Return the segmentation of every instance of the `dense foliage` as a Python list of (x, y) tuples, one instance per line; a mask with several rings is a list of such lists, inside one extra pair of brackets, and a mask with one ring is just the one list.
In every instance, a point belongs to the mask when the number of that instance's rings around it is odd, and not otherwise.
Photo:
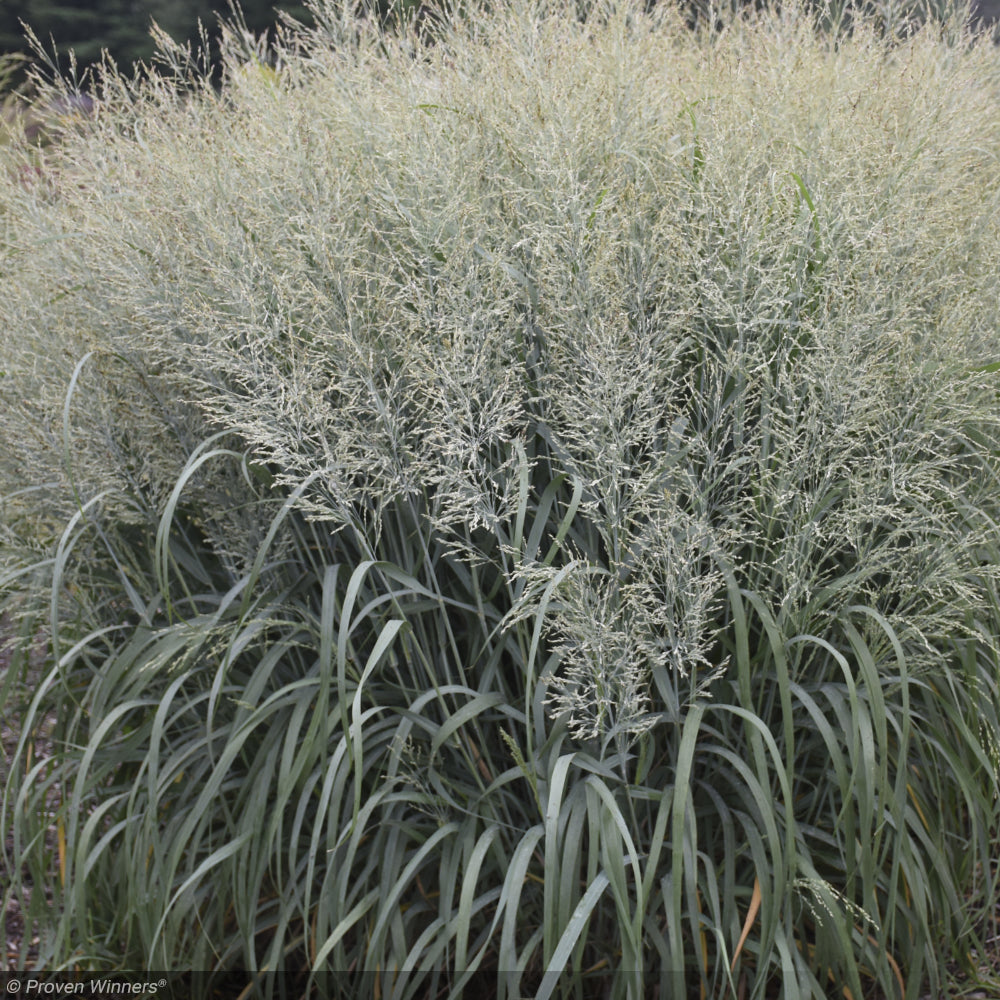
[[(0, 295), (7, 338), (0, 349), (1, 596), (21, 639), (2, 691), (25, 724), (1, 816), (14, 848), (7, 868), (50, 888), (25, 902), (48, 966), (379, 972), (379, 991), (403, 998), (453, 993), (478, 969), (503, 997), (594, 994), (596, 975), (618, 996), (729, 997), (917, 996), (951, 964), (974, 966), (998, 890), (1000, 701), (997, 454), (1000, 297), (1000, 62), (956, 20), (920, 28), (856, 17), (847, 33), (793, 5), (695, 33), (669, 8), (513, 3), (457, 19), (435, 37), (391, 33), (330, 4), (266, 66), (231, 35), (221, 91), (168, 45), (162, 73), (142, 82), (104, 76), (97, 110), (42, 151), (15, 135), (0, 150)], [(26, 685), (30, 649), (42, 646), (45, 668)], [(40, 759), (31, 746), (45, 732), (56, 752)]]
[[(104, 51), (126, 72), (136, 61), (149, 62), (156, 51), (151, 29), (154, 24), (177, 42), (198, 41), (200, 24), (209, 33), (215, 34), (219, 16), (230, 13), (230, 5), (223, 0), (5, 0), (0, 7), (0, 53), (22, 53), (28, 56), (36, 56), (25, 30), (25, 25), (42, 45), (48, 57), (67, 69), (71, 51), (80, 69), (100, 62)], [(260, 34), (273, 28), (278, 21), (280, 11), (300, 20), (308, 16), (308, 9), (301, 3), (269, 0), (246, 0), (237, 4), (248, 30)]]

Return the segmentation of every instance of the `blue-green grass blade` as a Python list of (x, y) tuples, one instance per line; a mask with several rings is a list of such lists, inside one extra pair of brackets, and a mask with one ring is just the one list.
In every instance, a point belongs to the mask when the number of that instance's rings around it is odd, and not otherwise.
[(610, 883), (607, 874), (601, 872), (587, 888), (565, 926), (553, 952), (546, 962), (545, 973), (535, 996), (535, 1000), (548, 1000), (556, 989), (568, 963), (576, 943), (591, 917), (602, 895)]
[(516, 948), (516, 934), (520, 918), (524, 916), (520, 911), (521, 901), (529, 865), (535, 848), (544, 835), (544, 825), (538, 824), (527, 829), (518, 842), (504, 876), (502, 890), (494, 923), (494, 927), (502, 914), (503, 920), (497, 960), (500, 977), (498, 984), (501, 999), (510, 987), (508, 976), (522, 972), (518, 967)]
[(685, 850), (690, 836), (696, 836), (690, 814), (691, 794), (691, 777), (705, 706), (697, 704), (690, 708), (684, 721), (679, 742), (671, 811), (671, 855), (669, 903), (670, 907), (669, 938), (671, 957), (670, 977), (674, 994), (680, 996), (684, 994), (684, 949), (682, 941), (683, 898), (685, 862)]
[(466, 863), (461, 882), (461, 889), (455, 923), (455, 966), (457, 971), (464, 971), (467, 967), (469, 938), (477, 881), (487, 854), (500, 831), (499, 825), (495, 823), (488, 826), (478, 838)]
[(189, 887), (196, 885), (203, 876), (214, 867), (238, 852), (252, 835), (252, 831), (247, 830), (240, 834), (236, 838), (215, 851), (202, 861), (191, 875), (176, 889), (164, 908), (155, 932), (150, 950), (154, 953), (156, 943), (168, 919), (173, 916), (172, 912), (181, 898)]

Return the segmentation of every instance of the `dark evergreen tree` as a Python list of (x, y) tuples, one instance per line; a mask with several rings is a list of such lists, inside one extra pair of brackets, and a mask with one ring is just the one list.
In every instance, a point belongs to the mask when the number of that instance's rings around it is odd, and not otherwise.
[[(180, 41), (197, 39), (199, 19), (211, 35), (217, 31), (219, 16), (228, 17), (229, 10), (226, 0), (0, 0), (0, 53), (31, 52), (21, 23), (28, 24), (48, 52), (58, 51), (60, 65), (65, 68), (71, 50), (81, 68), (98, 61), (104, 49), (124, 71), (137, 61), (149, 61), (155, 49), (149, 29), (154, 21), (172, 37)], [(247, 27), (257, 34), (270, 30), (277, 20), (279, 8), (299, 20), (308, 20), (308, 10), (303, 3), (277, 0), (245, 0), (240, 5)]]

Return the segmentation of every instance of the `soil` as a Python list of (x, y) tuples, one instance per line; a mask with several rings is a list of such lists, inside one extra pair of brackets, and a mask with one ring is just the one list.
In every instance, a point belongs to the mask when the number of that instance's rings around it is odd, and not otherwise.
[[(34, 887), (27, 871), (22, 880), (23, 896), (19, 898), (11, 888), (10, 866), (13, 862), (13, 833), (5, 829), (3, 849), (0, 853), (0, 903), (4, 905), (2, 947), (0, 954), (0, 972), (23, 971), (36, 967), (38, 956), (38, 938), (32, 934), (27, 942), (26, 961), (22, 961), (21, 955), (26, 933), (23, 911), (29, 904)], [(0, 789), (6, 789), (9, 770), (20, 738), (20, 718), (4, 705), (0, 705)], [(5, 642), (6, 636), (5, 622), (0, 621), (0, 680), (9, 666), (10, 654)], [(35, 761), (51, 757), (53, 747), (47, 738), (41, 736), (34, 742), (33, 753)], [(49, 835), (54, 840), (54, 830)]]

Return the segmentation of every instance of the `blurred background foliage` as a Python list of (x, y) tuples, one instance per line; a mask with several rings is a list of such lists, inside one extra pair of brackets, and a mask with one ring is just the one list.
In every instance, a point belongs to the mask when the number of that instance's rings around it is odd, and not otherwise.
[[(45, 48), (49, 62), (66, 72), (72, 54), (80, 70), (99, 62), (104, 50), (124, 72), (137, 62), (149, 62), (156, 50), (150, 27), (155, 23), (176, 41), (198, 41), (200, 22), (211, 39), (215, 54), (220, 16), (225, 19), (232, 13), (229, 0), (0, 0), (0, 55), (19, 55), (25, 57), (16, 63), (6, 85), (23, 84), (28, 66), (37, 59), (23, 29), (26, 24)], [(273, 31), (284, 14), (306, 24), (312, 23), (308, 5), (290, 0), (245, 0), (237, 5), (247, 30), (257, 36)], [(421, 16), (429, 6), (420, 0), (362, 0), (362, 4), (380, 18)], [(976, 19), (994, 23), (1000, 15), (1000, 0), (972, 0), (971, 10)], [(696, 0), (692, 7), (699, 9), (705, 5)]]
[[(211, 38), (216, 35), (220, 16), (227, 19), (231, 12), (227, 0), (0, 0), (0, 54), (34, 55), (23, 26), (27, 24), (51, 57), (65, 71), (72, 51), (80, 68), (99, 62), (105, 49), (123, 71), (137, 61), (149, 62), (156, 48), (149, 28), (154, 23), (177, 41), (197, 41), (200, 21)], [(272, 31), (283, 13), (305, 23), (311, 22), (307, 5), (289, 0), (244, 0), (238, 6), (247, 28), (256, 35)], [(407, 12), (418, 5), (417, 0), (376, 0), (375, 7), (383, 17), (393, 11)], [(27, 62), (22, 62), (15, 80), (23, 81)]]

